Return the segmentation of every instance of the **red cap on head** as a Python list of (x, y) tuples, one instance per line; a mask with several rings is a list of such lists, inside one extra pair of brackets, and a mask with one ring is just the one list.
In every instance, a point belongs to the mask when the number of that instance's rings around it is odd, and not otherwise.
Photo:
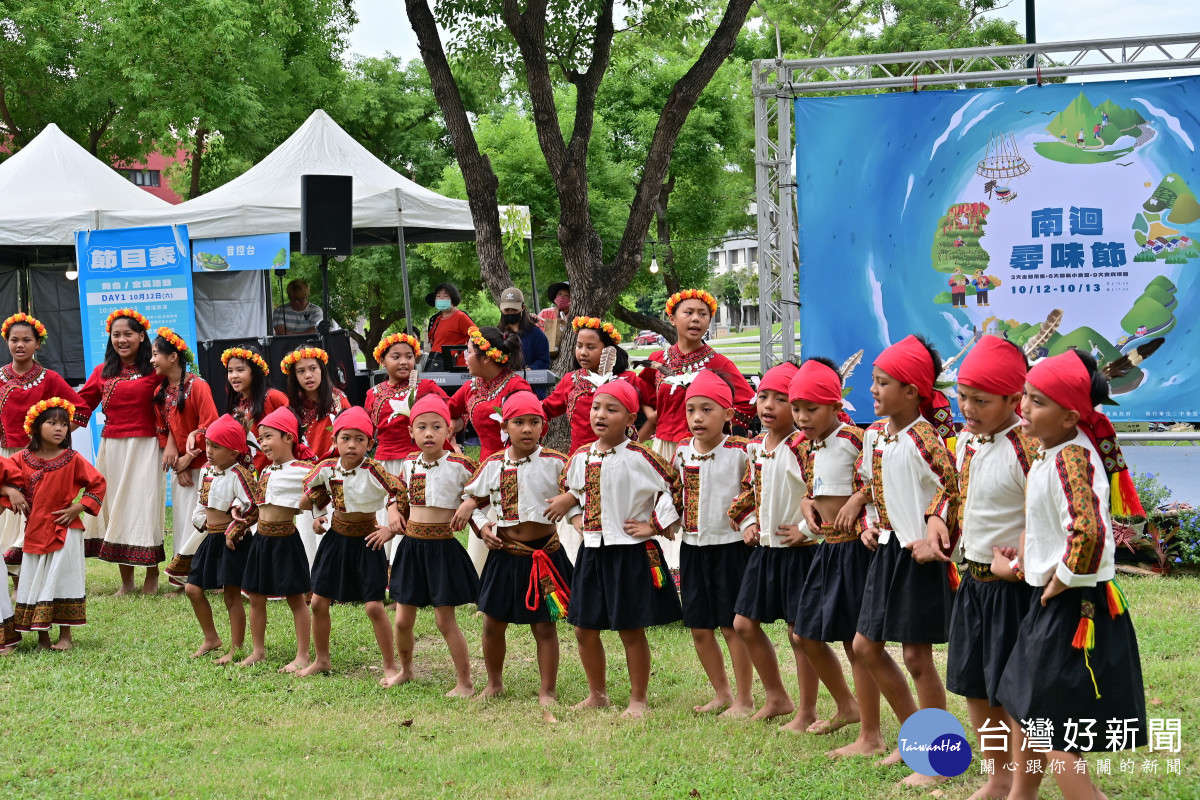
[[(1115, 431), (1107, 416), (1096, 409), (1091, 402), (1091, 375), (1075, 351), (1068, 351), (1059, 355), (1041, 360), (1028, 371), (1027, 382), (1063, 408), (1076, 411), (1080, 418), (1078, 425), (1090, 438), (1103, 458), (1107, 458), (1106, 449), (1100, 444), (1107, 439), (1115, 439)], [(1118, 470), (1108, 469), (1109, 474)]]
[(786, 362), (769, 369), (758, 384), (759, 391), (773, 391), (788, 396), (790, 381), (798, 371), (798, 367), (790, 362)]
[(1021, 393), (1024, 387), (1027, 371), (1025, 360), (1018, 347), (994, 335), (984, 335), (964, 358), (958, 374), (959, 383), (990, 394), (1005, 396)]
[(602, 385), (596, 391), (596, 396), (606, 394), (614, 397), (631, 413), (637, 413), (640, 407), (639, 397), (636, 388), (625, 379), (616, 379)]
[(546, 415), (541, 402), (535, 394), (530, 391), (522, 390), (511, 393), (502, 403), (502, 418), (506, 421), (517, 417), (529, 415), (536, 415), (546, 419)]
[(224, 414), (208, 426), (205, 431), (205, 437), (208, 441), (231, 450), (241, 455), (245, 455), (250, 451), (246, 436), (246, 431), (241, 424), (229, 414)]
[(723, 408), (728, 409), (733, 408), (733, 395), (729, 384), (713, 371), (705, 369), (700, 371), (689, 385), (685, 397), (685, 402), (696, 397), (705, 397), (711, 399)]
[(436, 394), (429, 393), (423, 396), (414, 403), (409, 412), (410, 425), (421, 415), (432, 413), (436, 414), (443, 418), (448, 425), (452, 425), (449, 409), (446, 401)]
[(821, 404), (836, 404), (842, 401), (842, 387), (840, 378), (835, 370), (817, 361), (807, 360), (799, 368), (790, 381), (788, 391), (789, 401), (805, 400)]
[(359, 430), (371, 438), (374, 434), (374, 427), (366, 411), (359, 407), (353, 406), (337, 415), (334, 421), (333, 430), (335, 438), (341, 430)]
[(949, 401), (943, 393), (935, 388), (936, 378), (933, 361), (927, 348), (913, 335), (909, 335), (899, 342), (885, 349), (874, 361), (874, 365), (897, 381), (915, 386), (921, 400), (920, 413), (929, 421), (934, 424), (942, 438), (948, 439), (954, 436), (953, 417), (949, 409)]
[[(265, 426), (291, 435), (294, 441), (293, 454), (295, 458), (308, 460), (314, 458), (315, 454), (300, 437), (298, 420), (289, 407), (280, 407), (266, 415), (259, 423), (259, 431)], [(321, 424), (321, 420), (313, 424)]]

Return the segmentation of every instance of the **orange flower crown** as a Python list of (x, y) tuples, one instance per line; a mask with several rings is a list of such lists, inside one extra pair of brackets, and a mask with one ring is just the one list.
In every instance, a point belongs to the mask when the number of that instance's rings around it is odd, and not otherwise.
[(378, 363), (391, 347), (396, 344), (403, 343), (407, 344), (414, 350), (414, 357), (419, 358), (421, 353), (420, 343), (419, 339), (406, 333), (400, 332), (389, 335), (384, 338), (376, 347), (373, 352), (374, 360)]
[(485, 356), (494, 362), (501, 365), (507, 363), (509, 359), (509, 355), (495, 347), (483, 336), (478, 327), (473, 326), (468, 329), (468, 334), (471, 340)]
[(572, 329), (577, 332), (584, 328), (594, 329), (605, 334), (612, 340), (615, 345), (619, 345), (622, 341), (622, 337), (613, 324), (604, 322), (600, 319), (595, 317), (577, 317), (572, 320)]
[(110, 334), (114, 322), (118, 319), (124, 317), (136, 321), (142, 328), (144, 332), (151, 328), (151, 323), (147, 318), (135, 309), (131, 308), (124, 308), (113, 311), (108, 317), (105, 324), (106, 334)]
[(18, 323), (30, 325), (34, 330), (39, 343), (45, 340), (47, 336), (47, 331), (44, 325), (37, 319), (23, 312), (19, 312), (5, 319), (0, 328), (0, 338), (7, 339), (11, 327)]
[(689, 289), (677, 293), (671, 296), (668, 300), (665, 307), (666, 313), (669, 315), (673, 314), (675, 308), (680, 302), (693, 299), (702, 301), (708, 305), (711, 314), (716, 315), (718, 306), (716, 298), (711, 294), (704, 290)]
[(328, 354), (325, 350), (315, 347), (303, 347), (295, 350), (287, 354), (281, 362), (280, 367), (282, 371), (285, 375), (290, 375), (292, 367), (301, 360), (308, 358), (316, 359), (327, 365), (329, 358)]
[(52, 408), (61, 408), (65, 410), (69, 419), (74, 418), (75, 414), (75, 407), (71, 402), (59, 397), (52, 397), (38, 402), (31, 407), (25, 416), (24, 429), (27, 436), (31, 436), (35, 422), (41, 414)]
[(189, 348), (184, 340), (170, 328), (163, 326), (156, 329), (156, 335), (164, 339), (179, 352), (183, 360), (188, 364), (194, 367), (196, 363), (193, 351)]
[(228, 367), (228, 363), (231, 358), (238, 358), (252, 363), (256, 365), (260, 368), (264, 375), (269, 375), (269, 367), (263, 358), (256, 353), (246, 348), (238, 347), (227, 349), (221, 354), (221, 362), (224, 367)]

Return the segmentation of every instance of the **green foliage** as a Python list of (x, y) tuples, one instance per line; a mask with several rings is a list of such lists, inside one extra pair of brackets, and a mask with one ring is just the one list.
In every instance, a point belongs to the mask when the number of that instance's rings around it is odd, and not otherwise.
[(1180, 565), (1193, 567), (1200, 566), (1200, 511), (1194, 509), (1181, 511), (1177, 518), (1178, 526), (1175, 539), (1177, 546), (1177, 558)]
[(1148, 514), (1152, 514), (1158, 507), (1166, 503), (1171, 496), (1171, 492), (1160, 479), (1157, 473), (1142, 472), (1144, 473), (1132, 473), (1133, 480), (1140, 502)]
[(1149, 229), (1148, 223), (1142, 213), (1137, 213), (1132, 224), (1132, 229), (1142, 232), (1144, 234), (1148, 233)]
[(1144, 250), (1136, 254), (1133, 259), (1134, 262), (1139, 262), (1143, 263), (1156, 261), (1156, 256), (1152, 251)]
[(1165, 263), (1172, 265), (1186, 264), (1188, 260), (1187, 256), (1180, 252), (1172, 252), (1165, 258)]

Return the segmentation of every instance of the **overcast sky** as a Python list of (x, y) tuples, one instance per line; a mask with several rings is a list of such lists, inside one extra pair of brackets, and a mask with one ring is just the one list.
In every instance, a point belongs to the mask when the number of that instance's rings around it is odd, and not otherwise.
[[(1106, 38), (1200, 31), (1200, 3), (1195, 0), (1157, 0), (1153, 2), (1131, 2), (1127, 0), (1043, 0), (1037, 5), (1036, 30), (1038, 40), (1046, 42)], [(419, 57), (415, 37), (407, 21), (402, 0), (355, 0), (354, 5), (360, 21), (350, 35), (350, 51), (361, 55), (381, 56), (388, 52), (407, 60)], [(1024, 0), (1015, 0), (995, 15), (1016, 20), (1020, 30), (1024, 30)]]

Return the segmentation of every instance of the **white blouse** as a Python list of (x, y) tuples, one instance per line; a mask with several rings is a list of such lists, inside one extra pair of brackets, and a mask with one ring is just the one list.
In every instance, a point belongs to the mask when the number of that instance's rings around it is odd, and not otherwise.
[(440, 458), (430, 463), (426, 462), (423, 453), (419, 452), (408, 456), (401, 465), (399, 479), (407, 491), (408, 506), (432, 507), (455, 510), (461, 503), (464, 488), (471, 479), (477, 467), (474, 461), (456, 453), (444, 451)]
[[(558, 495), (561, 476), (567, 462), (567, 457), (556, 451), (539, 446), (530, 456), (513, 462), (507, 450), (494, 454), (484, 461), (463, 490), (462, 499), (470, 497), (483, 501), (473, 514), (473, 522), (478, 529), (488, 522), (488, 514), (482, 510), (490, 501), (497, 514), (496, 526), (500, 528), (512, 527), (524, 522), (552, 524), (544, 515), (547, 501)], [(580, 511), (575, 509), (566, 518), (570, 519)]]
[(1073, 439), (1043, 452), (1034, 462), (1028, 473), (1026, 497), (1024, 569), (1027, 583), (1036, 587), (1044, 586), (1055, 575), (1069, 587), (1093, 586), (1114, 577), (1114, 541), (1109, 508), (1110, 487), (1103, 461), (1086, 435), (1080, 430)]
[(259, 504), (272, 505), (284, 508), (297, 509), (304, 494), (304, 481), (315, 465), (312, 461), (294, 460), (281, 465), (270, 465), (264, 468), (259, 478)]
[(193, 526), (198, 530), (204, 530), (206, 526), (206, 510), (211, 509), (217, 511), (231, 513), (235, 508), (244, 515), (254, 507), (254, 488), (257, 478), (252, 468), (237, 464), (223, 471), (217, 470), (210, 462), (201, 471), (199, 492), (196, 505), (193, 510), (192, 519)]
[(1019, 423), (989, 436), (965, 432), (959, 436), (956, 451), (961, 501), (962, 546), (967, 559), (989, 565), (993, 557), (992, 547), (1019, 547), (1021, 534), (1025, 527), (1026, 476), (1036, 455), (1037, 442), (1021, 433)]
[(808, 491), (800, 460), (799, 450), (803, 435), (797, 430), (771, 450), (766, 449), (764, 433), (747, 443), (748, 465), (742, 480), (742, 492), (729, 513), (743, 531), (752, 524), (758, 524), (760, 547), (788, 547), (777, 532), (780, 525), (799, 525), (803, 520), (801, 504)]
[(927, 536), (927, 516), (940, 516), (953, 531), (958, 507), (958, 486), (951, 455), (931, 424), (921, 417), (893, 436), (887, 436), (887, 420), (876, 421), (864, 434), (863, 450), (858, 469), (858, 487), (868, 495), (867, 524), (880, 530), (879, 542), (885, 545), (894, 533), (905, 548)]
[[(855, 478), (857, 461), (861, 457), (863, 442), (863, 431), (856, 427), (842, 423), (830, 434), (819, 442), (803, 442), (801, 450), (807, 457), (802, 466), (811, 490), (810, 497), (848, 497), (855, 493)], [(799, 524), (802, 532), (809, 538), (815, 538), (818, 533), (810, 530), (806, 519), (802, 518)]]
[(582, 507), (582, 534), (584, 547), (636, 544), (647, 540), (630, 536), (623, 530), (626, 520), (649, 521), (659, 535), (665, 532), (680, 519), (670, 496), (673, 474), (670, 466), (640, 443), (626, 441), (607, 451), (599, 450), (596, 443), (576, 451), (569, 460), (560, 488), (574, 495)]
[(681, 516), (682, 541), (695, 546), (719, 545), (742, 541), (741, 531), (732, 524), (727, 512), (741, 491), (741, 479), (749, 464), (746, 438), (727, 436), (715, 447), (705, 455), (697, 452), (691, 437), (684, 439), (676, 450), (672, 465), (675, 471), (674, 503)]
[(304, 492), (312, 501), (314, 506), (321, 507), (332, 504), (334, 510), (346, 513), (376, 513), (391, 500), (404, 497), (404, 488), (396, 477), (387, 472), (381, 463), (370, 457), (351, 470), (342, 469), (339, 457), (322, 460), (311, 470), (304, 480)]

